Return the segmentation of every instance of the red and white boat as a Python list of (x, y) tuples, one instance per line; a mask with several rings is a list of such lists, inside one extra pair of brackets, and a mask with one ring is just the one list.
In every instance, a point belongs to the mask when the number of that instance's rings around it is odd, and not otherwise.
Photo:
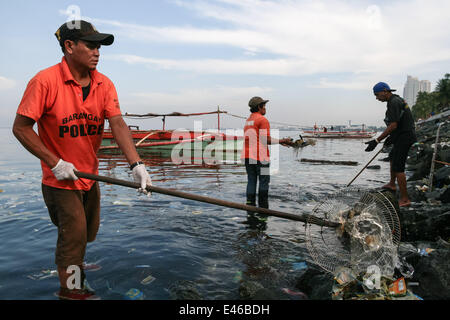
[[(376, 135), (376, 131), (367, 131), (365, 125), (352, 125), (348, 124), (350, 125), (344, 127), (338, 126), (321, 126), (320, 128), (316, 125), (310, 130), (303, 130), (304, 134), (302, 136), (306, 138), (318, 138), (341, 139), (368, 139), (372, 138)], [(331, 130), (328, 128), (333, 128), (335, 127), (339, 128), (339, 130)]]
[[(218, 150), (225, 152), (237, 152), (242, 150), (243, 142), (243, 136), (229, 135), (220, 132), (220, 113), (228, 113), (224, 111), (219, 110), (211, 112), (185, 114), (177, 112), (169, 114), (154, 114), (150, 113), (141, 115), (124, 113), (123, 117), (138, 119), (159, 117), (163, 118), (163, 130), (141, 130), (136, 126), (129, 126), (131, 134), (137, 150), (164, 152), (169, 152), (177, 146), (193, 150), (204, 150), (207, 146), (211, 149)], [(174, 116), (181, 117), (206, 115), (207, 114), (217, 114), (218, 118), (218, 128), (217, 132), (209, 131), (171, 130), (165, 130), (165, 118)], [(111, 129), (104, 129), (102, 144), (98, 152), (106, 153), (116, 152), (120, 150), (113, 137)]]

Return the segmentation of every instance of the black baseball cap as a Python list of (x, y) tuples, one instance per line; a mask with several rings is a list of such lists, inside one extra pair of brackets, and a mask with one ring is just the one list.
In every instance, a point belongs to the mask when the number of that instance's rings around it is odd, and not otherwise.
[(268, 102), (270, 100), (265, 100), (260, 97), (256, 96), (252, 98), (251, 98), (248, 104), (250, 108), (256, 107), (260, 105), (260, 104), (264, 104)]
[(114, 36), (111, 34), (99, 33), (94, 26), (90, 23), (86, 21), (82, 20), (73, 20), (67, 22), (60, 26), (58, 30), (54, 33), (59, 42), (62, 48), (64, 46), (64, 41), (67, 40), (83, 40), (87, 41), (96, 42), (106, 46), (111, 45), (114, 41)]

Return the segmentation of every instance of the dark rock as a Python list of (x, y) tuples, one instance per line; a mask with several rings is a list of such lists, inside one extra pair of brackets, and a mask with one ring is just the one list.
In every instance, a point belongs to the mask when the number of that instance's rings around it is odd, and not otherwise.
[(281, 298), (275, 294), (274, 291), (275, 290), (270, 290), (266, 288), (262, 288), (257, 291), (251, 299), (254, 300), (278, 300)]
[(441, 195), (439, 199), (442, 203), (450, 203), (450, 188), (447, 187), (446, 189)]
[(256, 295), (256, 293), (264, 289), (264, 288), (259, 282), (253, 281), (243, 281), (240, 286), (239, 289), (239, 294), (241, 299), (250, 300), (248, 299), (253, 299)]
[(333, 283), (333, 276), (326, 272), (316, 268), (308, 268), (298, 279), (295, 287), (304, 293), (312, 300), (330, 300)]
[(426, 193), (418, 188), (423, 188), (424, 184), (422, 181), (415, 181), (411, 183), (408, 183), (408, 194), (412, 202), (415, 202), (419, 203), (427, 200)]
[(368, 166), (367, 169), (381, 169), (381, 166), (379, 165), (370, 165), (372, 166)]
[(450, 205), (446, 204), (434, 206), (431, 206), (427, 204), (420, 204), (420, 205), (406, 209), (402, 209), (402, 217), (401, 221), (402, 235), (402, 241), (434, 241), (439, 237), (447, 240), (450, 236)]
[(434, 184), (439, 187), (450, 184), (450, 167), (441, 167), (434, 172)]
[(442, 148), (442, 149), (438, 154), (438, 160), (445, 162), (450, 163), (450, 147), (446, 146)]
[(174, 300), (201, 300), (202, 298), (201, 294), (198, 291), (194, 282), (187, 280), (181, 280), (176, 282), (169, 287), (169, 291), (171, 295)]
[(448, 263), (450, 260), (450, 249), (437, 249), (426, 255), (414, 255), (415, 263), (413, 264), (415, 272), (411, 281), (418, 282), (419, 286), (413, 291), (425, 300), (434, 299), (450, 299), (450, 264)]

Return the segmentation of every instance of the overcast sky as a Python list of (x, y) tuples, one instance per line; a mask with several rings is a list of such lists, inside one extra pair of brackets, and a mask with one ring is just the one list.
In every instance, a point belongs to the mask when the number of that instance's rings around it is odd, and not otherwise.
[[(16, 110), (28, 81), (39, 71), (60, 62), (62, 54), (54, 34), (59, 26), (74, 15), (81, 14), (82, 18), (93, 23), (99, 31), (116, 35), (113, 46), (102, 47), (98, 69), (114, 82), (118, 91), (122, 112), (135, 113), (206, 112), (221, 109), (240, 116), (248, 116), (248, 100), (255, 95), (271, 100), (267, 106), (267, 117), (270, 121), (307, 126), (318, 124), (351, 124), (383, 125), (385, 104), (376, 101), (372, 92), (373, 85), (379, 81), (387, 82), (401, 94), (408, 74), (431, 82), (433, 90), (437, 81), (450, 71), (450, 0), (355, 1), (329, 0), (305, 1), (287, 0), (271, 1), (243, 0), (61, 1), (2, 1), (0, 3), (1, 44), (0, 57), (0, 126), (11, 126)], [(167, 128), (193, 128), (193, 120), (203, 120), (204, 127), (215, 127), (217, 121), (213, 115), (200, 118), (171, 118), (166, 121)], [(126, 120), (130, 124), (136, 124), (146, 128), (161, 129), (161, 119), (146, 120)], [(222, 115), (222, 127), (243, 127), (243, 120)]]

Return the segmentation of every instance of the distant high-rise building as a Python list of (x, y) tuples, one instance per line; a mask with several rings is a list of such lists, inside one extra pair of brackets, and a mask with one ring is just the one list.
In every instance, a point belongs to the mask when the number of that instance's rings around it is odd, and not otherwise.
[(406, 83), (404, 87), (403, 93), (403, 97), (408, 104), (410, 106), (411, 106), (415, 105), (417, 97), (418, 92), (431, 92), (431, 85), (430, 81), (426, 80), (423, 80), (419, 81), (419, 79), (415, 77), (409, 76), (408, 74)]
[(421, 80), (419, 84), (419, 92), (431, 92), (431, 82), (427, 80)]

